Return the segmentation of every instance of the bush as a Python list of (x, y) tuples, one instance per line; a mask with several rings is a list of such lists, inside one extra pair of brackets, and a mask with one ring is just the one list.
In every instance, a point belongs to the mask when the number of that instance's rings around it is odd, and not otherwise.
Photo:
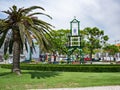
[(1, 68), (5, 68), (9, 69), (13, 67), (12, 66), (11, 64), (1, 64)]
[[(69, 64), (71, 65), (67, 64), (65, 65), (61, 65), (47, 64), (42, 65), (44, 64), (21, 64), (21, 69), (24, 70), (33, 70), (48, 71), (61, 71), (76, 72), (120, 72), (120, 65), (75, 65)], [(2, 68), (12, 68), (12, 65), (8, 65), (4, 64), (6, 65), (1, 65)]]

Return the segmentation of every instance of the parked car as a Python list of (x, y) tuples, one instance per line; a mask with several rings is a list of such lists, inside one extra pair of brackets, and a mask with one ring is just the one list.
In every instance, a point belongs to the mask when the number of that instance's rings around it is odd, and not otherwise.
[[(93, 61), (100, 61), (102, 59), (98, 58), (92, 58), (92, 62)], [(91, 59), (88, 57), (84, 58), (85, 61), (91, 61)]]
[(84, 58), (85, 61), (89, 61), (92, 60), (88, 57)]

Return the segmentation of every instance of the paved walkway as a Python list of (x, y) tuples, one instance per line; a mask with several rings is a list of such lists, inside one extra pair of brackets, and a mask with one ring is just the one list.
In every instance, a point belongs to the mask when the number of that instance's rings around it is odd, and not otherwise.
[(32, 90), (120, 90), (120, 86), (99, 86), (97, 87), (91, 87), (77, 88), (60, 88), (46, 89), (29, 89)]

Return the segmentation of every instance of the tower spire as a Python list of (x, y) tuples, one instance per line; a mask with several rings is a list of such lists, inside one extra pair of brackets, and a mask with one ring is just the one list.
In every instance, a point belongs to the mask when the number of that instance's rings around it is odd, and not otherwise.
[(74, 19), (76, 19), (76, 16), (74, 16)]

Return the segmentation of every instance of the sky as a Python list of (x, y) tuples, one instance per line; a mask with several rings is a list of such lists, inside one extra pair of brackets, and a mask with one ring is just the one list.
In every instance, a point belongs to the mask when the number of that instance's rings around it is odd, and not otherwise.
[[(74, 18), (75, 15), (76, 17), (76, 19), (80, 21), (80, 28), (81, 30), (87, 27), (92, 27), (90, 28), (97, 27), (101, 30), (104, 30), (105, 35), (108, 35), (110, 39), (109, 38), (109, 43), (115, 43), (115, 41), (117, 41), (116, 43), (120, 43), (120, 6), (120, 0), (0, 0), (0, 11), (8, 10), (8, 8), (14, 5), (18, 6), (19, 7), (29, 7), (35, 5), (43, 7), (45, 9), (44, 13), (48, 14), (53, 18), (52, 20), (47, 17), (43, 16), (39, 16), (39, 18), (44, 20), (48, 22), (54, 26), (55, 26), (54, 30), (63, 29), (70, 29), (70, 20), (71, 22)], [(7, 16), (1, 12), (0, 13), (0, 18), (4, 18)], [(42, 12), (44, 11), (39, 11)]]

